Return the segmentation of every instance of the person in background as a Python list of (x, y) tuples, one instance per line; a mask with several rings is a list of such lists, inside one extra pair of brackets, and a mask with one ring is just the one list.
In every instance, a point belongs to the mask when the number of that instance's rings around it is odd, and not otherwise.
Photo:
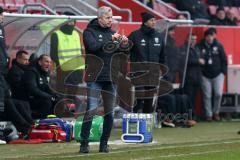
[(173, 3), (175, 4), (177, 9), (181, 11), (188, 11), (190, 13), (191, 17), (191, 19), (195, 20), (196, 19), (209, 19), (208, 9), (207, 6), (203, 0), (162, 0), (165, 2), (169, 3)]
[(165, 48), (166, 60), (166, 65), (168, 66), (169, 70), (169, 71), (166, 76), (167, 80), (173, 83), (177, 82), (176, 81), (176, 77), (177, 73), (181, 70), (183, 66), (181, 66), (181, 62), (182, 56), (181, 56), (179, 48), (176, 43), (175, 36), (175, 26), (172, 26), (168, 28), (167, 33), (167, 39)]
[(12, 93), (12, 98), (18, 99), (22, 99), (22, 93), (21, 80), (23, 75), (27, 68), (29, 63), (29, 59), (30, 55), (26, 51), (22, 50), (20, 50), (16, 53), (16, 57), (12, 62), (12, 66), (7, 75), (7, 81), (10, 86)]
[[(64, 88), (58, 88), (66, 95), (65, 98), (68, 99), (72, 100), (76, 107), (79, 111), (81, 106), (77, 96), (77, 87), (75, 87), (76, 90), (71, 89), (70, 91), (67, 85), (76, 86), (77, 86), (81, 83), (82, 83), (83, 76), (83, 72), (85, 68), (84, 59), (83, 61), (82, 52), (82, 47), (81, 40), (79, 34), (75, 28), (76, 22), (75, 20), (70, 20), (51, 35), (50, 48), (50, 56), (54, 63), (56, 68), (58, 83), (62, 83), (64, 84)], [(64, 15), (71, 16), (76, 15), (70, 12), (64, 12)]]
[(229, 26), (237, 26), (237, 18), (235, 16), (233, 11), (232, 10), (228, 10), (226, 13), (226, 19)]
[[(130, 61), (133, 62), (152, 62), (164, 64), (165, 63), (164, 44), (164, 36), (155, 30), (156, 21), (155, 16), (147, 12), (142, 12), (144, 13), (141, 13), (142, 20), (142, 24), (140, 28), (141, 29), (131, 32), (128, 38), (132, 41), (134, 45), (130, 51)], [(138, 112), (141, 108), (143, 113), (151, 113), (154, 111), (153, 100), (152, 98), (146, 98), (144, 99), (137, 99), (137, 103), (135, 107), (134, 108), (134, 112)], [(149, 90), (154, 88), (150, 87), (145, 86), (144, 88), (140, 87), (135, 89), (140, 89)]]
[(186, 15), (182, 14), (178, 14), (176, 17), (176, 19), (181, 20), (187, 20), (187, 19)]
[[(191, 101), (192, 105), (190, 105), (194, 108), (191, 108), (193, 112), (194, 116), (195, 114), (195, 104), (197, 92), (198, 92), (201, 86), (201, 80), (200, 82), (201, 76), (201, 66), (205, 64), (205, 60), (201, 57), (200, 50), (196, 47), (197, 39), (197, 35), (195, 34), (191, 34), (190, 39), (190, 46), (188, 58), (186, 73), (184, 88), (184, 93), (187, 94)], [(184, 48), (188, 47), (188, 41), (187, 41), (184, 47)], [(184, 50), (186, 51), (185, 48)]]
[(4, 112), (4, 81), (6, 75), (8, 70), (8, 56), (6, 50), (5, 37), (5, 33), (4, 28), (2, 24), (4, 19), (3, 12), (4, 11), (2, 7), (0, 7), (0, 112)]
[(48, 55), (44, 54), (42, 54), (38, 59), (36, 65), (32, 66), (27, 70), (25, 72), (22, 78), (21, 84), (24, 89), (26, 101), (27, 99), (30, 103), (31, 108), (33, 112), (33, 118), (35, 119), (42, 118), (46, 118), (48, 114), (53, 114), (54, 105), (56, 104), (60, 97), (60, 95), (59, 95), (50, 89), (49, 85), (49, 81), (50, 79), (49, 75), (51, 64), (51, 59)]
[[(214, 120), (219, 121), (220, 119), (219, 114), (221, 99), (223, 91), (224, 79), (224, 74), (226, 74), (227, 68), (227, 63), (225, 51), (223, 46), (216, 38), (216, 30), (211, 28), (210, 28), (204, 32), (204, 38), (197, 45), (203, 58), (204, 58), (205, 63), (202, 67), (202, 72), (201, 85), (203, 93), (203, 102), (204, 108), (206, 112), (206, 121), (210, 121)], [(212, 96), (213, 95), (215, 96), (212, 98)], [(212, 104), (212, 100), (213, 99), (213, 102)]]
[(219, 7), (216, 12), (215, 16), (213, 16), (210, 20), (209, 25), (228, 25), (228, 23), (226, 19), (226, 14), (224, 8), (220, 7)]

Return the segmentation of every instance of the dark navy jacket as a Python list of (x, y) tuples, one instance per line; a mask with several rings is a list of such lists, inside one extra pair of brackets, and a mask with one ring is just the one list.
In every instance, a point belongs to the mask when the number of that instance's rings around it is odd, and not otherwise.
[(17, 99), (21, 99), (23, 90), (22, 92), (21, 80), (24, 73), (28, 66), (29, 65), (23, 65), (19, 63), (15, 60), (14, 59), (12, 63), (12, 67), (9, 71), (7, 75), (7, 82), (9, 83), (12, 93), (12, 97)]
[(49, 73), (42, 70), (38, 64), (35, 65), (37, 66), (34, 66), (25, 71), (24, 75), (23, 75), (21, 83), (23, 88), (25, 89), (25, 95), (23, 95), (25, 99), (32, 98), (47, 98), (51, 99), (52, 96), (54, 96), (54, 92), (50, 89), (49, 84)]
[(0, 74), (6, 74), (7, 72), (7, 61), (8, 57), (6, 52), (5, 39), (4, 29), (2, 25), (0, 23)]
[[(115, 32), (110, 28), (105, 28), (101, 27), (99, 23), (98, 24), (98, 19), (93, 19), (88, 25), (86, 29), (84, 30), (83, 35), (83, 41), (85, 46), (86, 54), (92, 54), (96, 56), (102, 60), (104, 64), (102, 69), (100, 73), (97, 78), (97, 81), (109, 81), (111, 80), (110, 75), (111, 60), (114, 54), (115, 53), (105, 53), (103, 50), (103, 45), (107, 42), (112, 40), (112, 36)], [(88, 64), (88, 61), (86, 61), (87, 65), (96, 65), (94, 64)]]
[[(206, 40), (202, 40), (197, 46), (200, 50), (201, 54), (205, 60), (206, 63), (205, 64), (202, 68), (202, 72), (205, 77), (210, 78), (214, 78), (218, 76), (221, 73), (225, 74), (227, 71), (227, 63), (225, 51), (223, 46), (220, 42), (215, 39), (213, 43), (209, 45), (204, 41)], [(210, 62), (212, 63), (209, 63)]]
[(134, 45), (131, 50), (130, 53), (130, 58), (131, 62), (153, 62), (165, 64), (164, 44), (164, 36), (162, 35), (158, 32), (154, 30), (150, 31), (150, 34), (147, 30), (146, 26), (142, 25), (141, 28), (131, 33), (128, 38), (132, 41)]

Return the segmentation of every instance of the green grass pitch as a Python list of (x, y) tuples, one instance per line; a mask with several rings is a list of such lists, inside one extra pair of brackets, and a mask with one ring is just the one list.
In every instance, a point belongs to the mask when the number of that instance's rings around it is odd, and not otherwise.
[(91, 152), (88, 154), (79, 154), (79, 143), (73, 141), (70, 143), (49, 143), (29, 145), (30, 144), (18, 145), (0, 145), (0, 159), (15, 160), (31, 160), (29, 159), (38, 160), (78, 160), (82, 159), (87, 160), (160, 160), (233, 160), (240, 160), (240, 137), (237, 133), (240, 129), (240, 122), (214, 122), (212, 123), (200, 123), (191, 128), (163, 128), (154, 130), (154, 142), (146, 144), (128, 144), (120, 142), (121, 130), (119, 129), (113, 129), (113, 130), (110, 142), (111, 152), (107, 154), (98, 153), (98, 144), (90, 144)]

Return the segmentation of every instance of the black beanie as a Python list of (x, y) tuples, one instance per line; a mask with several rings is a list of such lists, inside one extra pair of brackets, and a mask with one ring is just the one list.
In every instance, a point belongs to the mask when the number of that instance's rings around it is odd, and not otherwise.
[(143, 24), (149, 20), (149, 19), (154, 18), (155, 18), (154, 15), (151, 14), (147, 12), (142, 12), (141, 15), (142, 18), (142, 22)]
[(204, 37), (209, 36), (207, 35), (212, 35), (216, 34), (216, 30), (215, 30), (211, 28), (207, 29), (204, 33)]

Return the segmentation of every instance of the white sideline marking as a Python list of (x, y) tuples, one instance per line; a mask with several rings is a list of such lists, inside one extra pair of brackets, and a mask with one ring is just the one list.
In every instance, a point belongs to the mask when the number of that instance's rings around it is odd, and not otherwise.
[[(204, 143), (187, 145), (183, 145), (167, 146), (156, 147), (153, 149), (169, 149), (173, 148), (188, 147), (193, 147), (204, 146), (220, 144), (226, 144), (239, 143), (240, 141), (240, 140), (236, 140), (232, 141), (220, 142)], [(58, 156), (58, 154), (54, 155), (59, 158), (57, 159), (71, 158), (78, 157), (91, 156), (103, 154), (106, 154), (106, 153), (95, 153), (81, 154), (79, 152), (79, 155), (72, 155), (62, 156)], [(46, 156), (43, 158), (47, 159), (51, 159), (54, 154), (53, 155), (45, 154), (37, 154), (36, 157), (31, 157), (32, 159), (39, 158), (39, 156)], [(110, 151), (110, 153), (107, 153), (107, 154), (107, 155), (114, 154), (122, 153), (126, 153), (126, 151)], [(137, 148), (135, 149), (127, 150), (129, 151), (139, 151), (144, 149), (136, 149), (140, 146), (132, 146), (132, 148)], [(20, 158), (24, 158), (24, 156), (11, 156), (6, 158), (16, 159)], [(202, 152), (198, 152), (200, 153), (195, 152), (193, 153), (189, 153), (189, 155), (194, 154), (206, 154), (208, 153)], [(219, 150), (215, 151), (208, 151), (215, 153), (213, 152), (219, 153), (217, 152), (227, 151), (225, 150)], [(163, 156), (158, 156), (160, 157), (164, 157), (173, 156), (175, 155), (161, 155)], [(152, 150), (151, 148), (147, 148), (143, 150)], [(184, 156), (183, 154), (178, 154)], [(196, 143), (200, 143), (198, 142), (193, 142)], [(157, 157), (153, 157), (153, 158), (157, 158)], [(177, 156), (176, 154), (175, 156)]]
[[(188, 147), (195, 147), (204, 146), (220, 144), (230, 144), (240, 142), (240, 141), (227, 141), (229, 142), (213, 143), (204, 143), (200, 144), (186, 145), (181, 145), (169, 146), (163, 147), (165, 146), (158, 147), (153, 148), (155, 149), (169, 149), (173, 148)], [(86, 154), (82, 154), (76, 155), (69, 156), (71, 155), (65, 156), (57, 157), (61, 159), (64, 158), (71, 158), (78, 157), (89, 156), (101, 154), (105, 154), (107, 153), (90, 153)], [(109, 154), (125, 153), (127, 151), (109, 151), (111, 152), (107, 154)], [(127, 150), (128, 152), (131, 151), (138, 151), (142, 150), (144, 149), (131, 149), (133, 150)], [(216, 151), (211, 151), (213, 152), (221, 152), (226, 150), (218, 150)], [(149, 148), (146, 148), (146, 149), (143, 150), (151, 150), (153, 149)], [(50, 159), (53, 157), (44, 157)], [(205, 153), (203, 152), (198, 152), (201, 153)], [(136, 148), (138, 147), (137, 145)], [(209, 152), (211, 152), (210, 150)], [(168, 156), (167, 154), (166, 156)]]
[(133, 159), (134, 160), (149, 160), (159, 158), (164, 158), (179, 157), (189, 156), (196, 155), (202, 155), (214, 153), (219, 153), (227, 150), (215, 150), (217, 151), (213, 151), (199, 152), (195, 152), (184, 154), (175, 154), (165, 155), (153, 157), (149, 158), (151, 157), (147, 158)]

